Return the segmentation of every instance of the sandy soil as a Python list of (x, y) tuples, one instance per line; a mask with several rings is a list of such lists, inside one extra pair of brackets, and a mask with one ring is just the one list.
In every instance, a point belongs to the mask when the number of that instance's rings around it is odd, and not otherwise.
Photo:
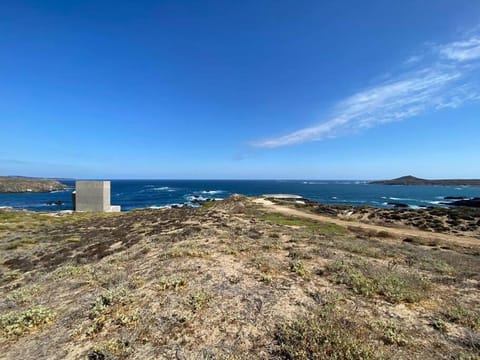
[(403, 239), (406, 237), (416, 237), (426, 239), (438, 240), (455, 243), (460, 245), (469, 246), (480, 246), (480, 239), (475, 237), (450, 235), (450, 234), (435, 233), (404, 227), (396, 227), (371, 224), (367, 224), (363, 222), (354, 220), (344, 220), (328, 216), (308, 213), (308, 212), (292, 208), (287, 206), (283, 206), (264, 198), (258, 198), (253, 200), (257, 204), (262, 205), (267, 211), (276, 212), (288, 215), (306, 218), (339, 225), (346, 227), (356, 227), (362, 229), (376, 231), (384, 231), (398, 238)]
[[(477, 359), (480, 349), (480, 247), (461, 241), (404, 240), (406, 236), (402, 230), (376, 226), (310, 214), (308, 207), (296, 209), (238, 196), (197, 209), (143, 210), (117, 214), (65, 214), (57, 216), (36, 213), (0, 211), (0, 359), (321, 359), (331, 357), (344, 359)], [(412, 235), (425, 236), (424, 232), (408, 232)]]

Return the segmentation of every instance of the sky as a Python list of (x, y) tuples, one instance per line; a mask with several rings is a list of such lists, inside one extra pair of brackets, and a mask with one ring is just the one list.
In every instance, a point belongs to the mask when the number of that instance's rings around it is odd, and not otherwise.
[(267, 0), (219, 1), (98, 1), (5, 0), (0, 2), (0, 175), (113, 179), (386, 179), (410, 174), (426, 178), (480, 178), (480, 2), (468, 0), (338, 1)]

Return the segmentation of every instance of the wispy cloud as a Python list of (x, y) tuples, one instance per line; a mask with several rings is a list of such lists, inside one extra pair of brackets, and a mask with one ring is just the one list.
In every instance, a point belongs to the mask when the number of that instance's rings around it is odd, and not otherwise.
[(319, 141), (329, 138), (336, 137), (389, 122), (405, 120), (427, 112), (434, 111), (445, 108), (456, 108), (469, 101), (480, 100), (480, 90), (473, 73), (477, 68), (480, 57), (480, 36), (472, 35), (468, 38), (446, 44), (429, 46), (428, 56), (413, 56), (405, 60), (404, 64), (411, 65), (409, 70), (395, 74), (387, 81), (362, 90), (343, 100), (334, 105), (329, 117), (317, 125), (301, 129), (285, 135), (263, 140), (253, 143), (254, 147), (265, 148), (274, 148), (314, 141)]
[(475, 36), (463, 41), (454, 42), (440, 47), (440, 53), (445, 57), (450, 60), (463, 62), (464, 61), (475, 60), (480, 58), (480, 37)]

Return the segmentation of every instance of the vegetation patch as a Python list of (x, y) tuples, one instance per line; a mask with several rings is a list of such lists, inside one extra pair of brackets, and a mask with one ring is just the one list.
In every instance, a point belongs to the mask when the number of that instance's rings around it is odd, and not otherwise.
[(319, 309), (313, 311), (308, 315), (300, 317), (292, 322), (280, 325), (276, 333), (276, 339), (279, 345), (279, 355), (287, 359), (309, 360), (312, 359), (333, 359), (358, 360), (379, 359), (381, 355), (378, 348), (371, 343), (364, 327), (360, 326), (341, 314), (333, 305), (327, 305)]
[(166, 259), (174, 258), (189, 257), (204, 257), (208, 255), (208, 253), (209, 252), (200, 250), (193, 248), (188, 248), (178, 247), (169, 250), (162, 255)]
[(88, 270), (85, 266), (75, 265), (65, 265), (65, 266), (58, 268), (53, 274), (56, 279), (60, 279), (74, 277), (77, 275), (83, 274), (88, 272)]
[(193, 313), (196, 313), (202, 309), (211, 299), (211, 295), (202, 289), (191, 294), (188, 300), (188, 304), (190, 307)]
[(28, 303), (32, 301), (35, 296), (40, 292), (40, 287), (37, 285), (34, 285), (30, 286), (26, 286), (16, 289), (12, 291), (6, 296), (7, 300), (11, 301), (17, 304), (18, 305), (23, 305)]
[(5, 250), (14, 250), (20, 247), (32, 245), (36, 243), (35, 239), (29, 238), (21, 238), (23, 239), (19, 239), (13, 240), (7, 243), (4, 247)]
[(56, 313), (52, 310), (46, 307), (40, 306), (36, 306), (24, 311), (11, 312), (1, 315), (0, 316), (0, 331), (5, 337), (20, 336), (26, 333), (33, 331), (38, 328), (51, 322), (56, 318)]
[(291, 271), (304, 278), (308, 278), (310, 276), (310, 272), (308, 271), (304, 262), (300, 260), (296, 260), (298, 261), (291, 261), (289, 265)]
[(129, 357), (133, 353), (133, 349), (128, 341), (118, 339), (114, 339), (103, 343), (95, 347), (93, 351), (88, 354), (88, 360), (93, 359), (97, 360), (102, 359), (125, 359)]
[(169, 290), (170, 289), (177, 290), (184, 287), (188, 286), (188, 278), (183, 276), (176, 276), (174, 277), (162, 277), (158, 282), (156, 285), (156, 288), (161, 291)]
[(263, 220), (271, 223), (276, 225), (305, 227), (310, 230), (316, 233), (324, 235), (342, 235), (347, 233), (347, 229), (341, 226), (335, 224), (327, 223), (323, 223), (313, 220), (290, 216), (285, 215), (278, 213), (261, 212), (260, 214), (255, 216)]
[(131, 314), (123, 309), (121, 309), (133, 301), (131, 294), (126, 288), (121, 287), (106, 292), (97, 297), (91, 309), (89, 317), (93, 322), (87, 327), (86, 332), (87, 335), (91, 335), (98, 332), (102, 329), (109, 320), (115, 322), (119, 325), (128, 325), (135, 322), (138, 318), (136, 313)]
[(400, 326), (392, 322), (386, 322), (384, 323), (380, 323), (380, 327), (382, 335), (381, 338), (384, 343), (388, 345), (404, 346), (408, 345), (409, 342), (406, 335), (405, 335)]
[(477, 311), (472, 310), (474, 309), (469, 309), (464, 306), (460, 305), (449, 306), (445, 311), (442, 312), (443, 317), (448, 321), (454, 323), (465, 326), (473, 330), (480, 331), (480, 313)]
[(365, 262), (340, 260), (332, 263), (327, 266), (327, 272), (330, 273), (332, 279), (338, 283), (344, 284), (355, 293), (368, 297), (372, 297), (379, 296), (392, 303), (405, 302), (410, 303), (417, 302), (428, 297), (431, 287), (431, 283), (425, 278), (416, 273), (410, 271), (402, 270), (393, 267), (381, 265), (375, 265)]

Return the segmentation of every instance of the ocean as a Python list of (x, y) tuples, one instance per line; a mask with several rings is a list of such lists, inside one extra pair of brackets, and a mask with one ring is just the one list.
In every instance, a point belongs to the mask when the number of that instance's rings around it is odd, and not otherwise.
[[(223, 199), (235, 193), (250, 196), (281, 193), (296, 194), (317, 202), (329, 204), (358, 205), (368, 205), (376, 207), (390, 207), (387, 203), (392, 202), (408, 204), (412, 209), (424, 206), (441, 206), (445, 196), (480, 197), (480, 187), (452, 186), (398, 186), (369, 184), (365, 181), (332, 181), (310, 180), (111, 180), (111, 205), (120, 205), (123, 211), (144, 208), (158, 208), (175, 205), (196, 206), (195, 200), (216, 199)], [(72, 209), (71, 193), (74, 187), (74, 181), (64, 181), (70, 190), (47, 193), (0, 194), (0, 208), (10, 207), (16, 209), (25, 209), (37, 211), (58, 211)], [(62, 201), (61, 205), (50, 204), (57, 201)]]

